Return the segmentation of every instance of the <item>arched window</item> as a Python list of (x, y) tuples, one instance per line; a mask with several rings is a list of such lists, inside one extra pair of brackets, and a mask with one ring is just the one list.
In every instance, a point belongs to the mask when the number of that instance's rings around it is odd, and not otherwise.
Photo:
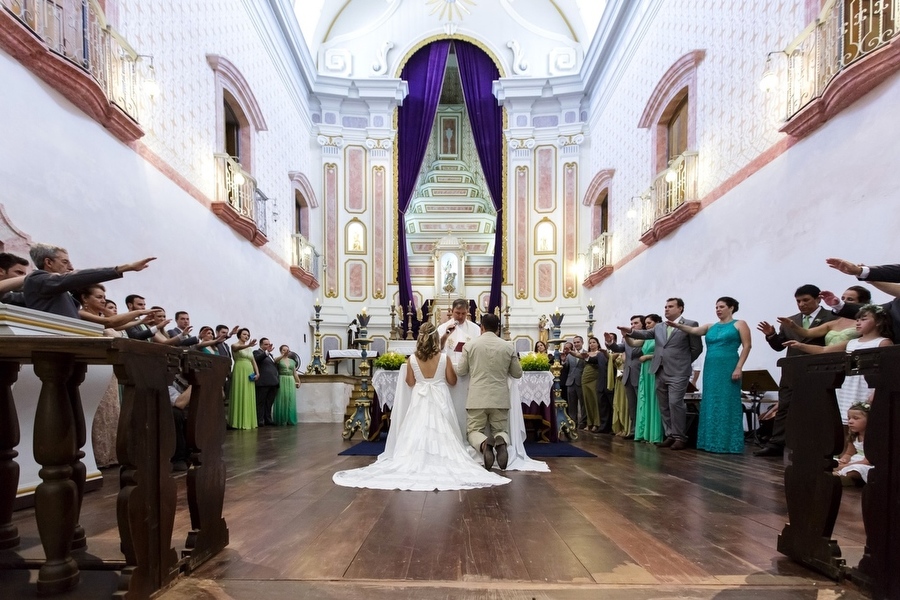
[(225, 153), (238, 160), (243, 170), (249, 173), (253, 171), (252, 156), (253, 138), (257, 132), (266, 131), (267, 127), (260, 108), (247, 81), (233, 63), (220, 55), (208, 54), (206, 60), (215, 73), (217, 104), (217, 152)]

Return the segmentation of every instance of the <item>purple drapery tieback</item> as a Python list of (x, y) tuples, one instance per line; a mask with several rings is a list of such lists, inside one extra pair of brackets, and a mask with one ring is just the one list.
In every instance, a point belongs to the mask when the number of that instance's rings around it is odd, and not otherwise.
[(503, 220), (502, 210), (503, 138), (503, 128), (502, 110), (494, 96), (492, 89), (493, 81), (499, 79), (499, 71), (490, 57), (483, 51), (470, 43), (457, 40), (454, 44), (467, 113), (471, 122), (475, 144), (490, 195), (497, 214), (491, 284), (488, 310), (492, 311), (497, 307), (501, 307), (502, 274), (503, 260), (502, 252)]
[(412, 199), (420, 170), (426, 153), (443, 84), (444, 74), (451, 40), (438, 40), (419, 50), (408, 60), (400, 76), (408, 82), (409, 92), (398, 112), (398, 233), (398, 277), (400, 306), (406, 309), (413, 300), (404, 215)]

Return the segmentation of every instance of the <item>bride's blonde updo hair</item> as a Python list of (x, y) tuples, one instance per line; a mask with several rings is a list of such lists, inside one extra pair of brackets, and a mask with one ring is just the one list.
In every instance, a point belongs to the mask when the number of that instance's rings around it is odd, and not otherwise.
[(430, 322), (425, 322), (420, 326), (416, 345), (415, 355), (420, 361), (425, 361), (436, 355), (440, 352), (440, 340), (435, 326)]

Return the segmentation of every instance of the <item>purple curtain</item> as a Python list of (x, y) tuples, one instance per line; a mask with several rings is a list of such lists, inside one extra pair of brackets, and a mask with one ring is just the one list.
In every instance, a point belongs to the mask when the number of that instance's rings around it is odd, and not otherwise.
[(503, 144), (503, 128), (502, 110), (492, 92), (492, 82), (500, 78), (498, 69), (486, 53), (470, 43), (456, 40), (454, 44), (467, 112), (472, 125), (475, 144), (492, 201), (497, 214), (492, 275), (488, 309), (492, 311), (501, 304), (502, 275), (503, 258), (502, 254), (503, 224), (502, 206)]
[(438, 40), (417, 51), (404, 66), (400, 77), (408, 82), (409, 92), (398, 112), (398, 233), (398, 276), (400, 305), (406, 309), (413, 300), (404, 217), (414, 194), (417, 180), (427, 148), (443, 84), (444, 73), (451, 40)]

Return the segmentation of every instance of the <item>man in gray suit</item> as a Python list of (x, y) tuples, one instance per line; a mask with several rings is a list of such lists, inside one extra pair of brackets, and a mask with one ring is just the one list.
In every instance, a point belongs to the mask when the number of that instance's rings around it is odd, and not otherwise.
[[(522, 378), (522, 372), (515, 346), (499, 337), (500, 319), (495, 314), (485, 313), (481, 321), (481, 335), (463, 346), (462, 355), (456, 370), (459, 376), (471, 375), (466, 403), (467, 415), (467, 434), (469, 443), (482, 454), (485, 468), (489, 469), (493, 466), (495, 448), (497, 461), (501, 469), (506, 469), (508, 462), (510, 396), (507, 377)], [(491, 436), (484, 435), (485, 425), (490, 425)]]
[[(629, 425), (626, 439), (634, 439), (637, 398), (641, 364), (639, 359), (642, 354), (642, 349), (631, 345), (625, 340), (620, 344), (615, 343), (614, 334), (605, 332), (604, 336), (607, 347), (611, 352), (624, 353), (624, 360), (622, 381), (624, 386), (627, 401), (629, 416)], [(644, 330), (644, 315), (632, 315), (631, 320), (632, 330)]]
[(44, 244), (33, 244), (30, 250), (30, 255), (36, 268), (24, 280), (24, 298), (27, 307), (32, 309), (77, 319), (79, 306), (70, 292), (84, 288), (90, 285), (121, 278), (125, 272), (144, 270), (155, 257), (110, 268), (75, 270), (65, 249)]
[(572, 344), (573, 348), (566, 358), (568, 369), (568, 374), (564, 383), (567, 390), (568, 413), (570, 418), (575, 421), (579, 429), (584, 429), (587, 423), (582, 386), (582, 376), (585, 362), (582, 357), (583, 349), (583, 337), (576, 335), (573, 339)]
[[(700, 337), (661, 324), (650, 331), (634, 329), (633, 327), (619, 327), (623, 334), (634, 339), (648, 339), (655, 338), (656, 344), (651, 364), (651, 371), (656, 374), (656, 392), (664, 424), (666, 439), (658, 446), (669, 447), (673, 450), (681, 450), (687, 448), (686, 411), (684, 397), (692, 372), (692, 364), (702, 352), (702, 341)], [(668, 298), (664, 310), (665, 320), (697, 328), (698, 322), (682, 318), (684, 303), (681, 298)]]

